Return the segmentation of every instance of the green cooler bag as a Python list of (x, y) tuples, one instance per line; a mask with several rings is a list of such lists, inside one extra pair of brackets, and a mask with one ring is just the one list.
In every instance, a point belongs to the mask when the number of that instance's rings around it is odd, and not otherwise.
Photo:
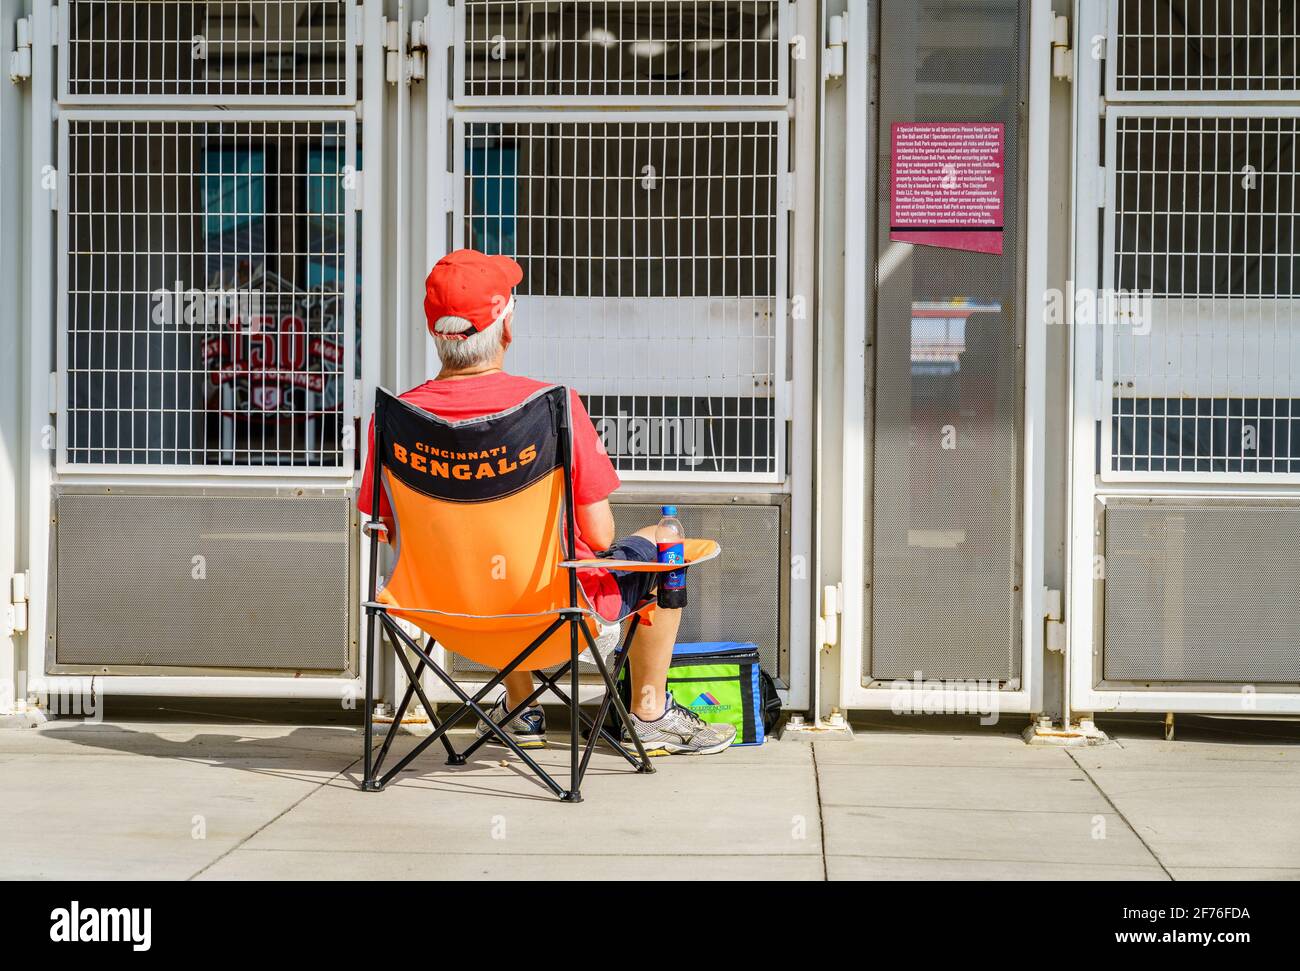
[[(757, 646), (751, 643), (733, 642), (706, 642), (702, 643), (680, 643), (675, 646), (668, 676), (668, 687), (678, 704), (692, 711), (706, 722), (732, 724), (737, 730), (734, 745), (761, 745), (779, 720), (781, 702), (771, 677), (761, 669)], [(630, 693), (626, 668), (621, 677), (620, 692), (627, 703)]]

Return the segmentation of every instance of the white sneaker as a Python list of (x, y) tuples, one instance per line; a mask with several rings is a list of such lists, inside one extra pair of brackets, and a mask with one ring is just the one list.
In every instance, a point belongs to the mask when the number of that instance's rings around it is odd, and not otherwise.
[[(545, 720), (545, 712), (539, 704), (526, 708), (519, 714), (503, 724), (502, 719), (508, 710), (504, 693), (487, 712), (493, 723), (503, 728), (521, 749), (534, 749), (546, 747)], [(491, 734), (487, 725), (480, 719), (477, 725), (477, 736), (490, 735), (489, 744), (503, 744), (497, 736)]]
[[(736, 733), (735, 725), (705, 723), (699, 716), (678, 704), (670, 693), (667, 711), (657, 720), (646, 722), (634, 715), (630, 720), (648, 756), (679, 755), (712, 755), (723, 751), (733, 744)], [(627, 751), (636, 752), (635, 744), (624, 730), (623, 746)]]

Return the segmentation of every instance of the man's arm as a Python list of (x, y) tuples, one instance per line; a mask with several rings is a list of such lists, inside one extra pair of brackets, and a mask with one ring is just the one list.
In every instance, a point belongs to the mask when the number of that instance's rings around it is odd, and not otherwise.
[(594, 551), (603, 551), (611, 545), (615, 538), (615, 522), (610, 502), (606, 498), (587, 505), (578, 505), (575, 514), (579, 534)]

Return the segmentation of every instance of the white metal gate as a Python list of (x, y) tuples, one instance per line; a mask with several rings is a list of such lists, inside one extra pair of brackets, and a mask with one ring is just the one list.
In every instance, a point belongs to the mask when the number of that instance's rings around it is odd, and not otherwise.
[[(1300, 710), (1300, 666), (1295, 665), (1300, 563), (1293, 542), (1300, 510), (1300, 317), (1297, 313), (1297, 144), (1300, 98), (1296, 77), (1296, 4), (1169, 0), (1111, 0), (1105, 5), (1080, 4), (1077, 31), (1076, 291), (1069, 660), (1072, 706), (1078, 710), (1270, 712)], [(1089, 113), (1102, 105), (1101, 130)]]
[[(48, 108), (58, 131), (44, 158), (39, 137), (32, 148), (39, 169), (52, 173), (55, 271), (41, 289), (52, 294), (56, 336), (51, 382), (55, 442), (48, 558), (51, 566), (48, 656), (30, 669), (110, 675), (99, 690), (339, 695), (356, 677), (358, 555), (351, 498), (361, 394), (360, 271), (360, 44), (364, 32), (376, 40), (380, 9), (371, 2), (283, 0), (66, 0), (37, 4), (36, 17), (48, 23), (56, 85), (34, 89), (38, 120)], [(369, 56), (367, 91), (383, 81)], [(372, 238), (381, 223), (376, 215), (365, 222)], [(98, 579), (77, 565), (100, 563)], [(258, 651), (269, 636), (283, 649)], [(370, 302), (382, 282), (373, 275)]]
[[(1042, 710), (1045, 332), (1037, 311), (1046, 285), (1051, 9), (1047, 2), (878, 6), (849, 0), (845, 41), (846, 161), (844, 455), (841, 662), (839, 702), (844, 708), (987, 714)], [(1002, 120), (1007, 133), (1006, 213), (1008, 250), (998, 260), (894, 241), (889, 232), (890, 161), (889, 124)], [(960, 448), (942, 452), (942, 435), (959, 431)], [(889, 666), (877, 663), (880, 646), (890, 645)], [(882, 448), (893, 464), (882, 473)], [(874, 25), (892, 32), (873, 39)], [(929, 388), (947, 383), (941, 398)]]
[[(450, 122), (428, 127), (429, 243), (432, 249), (467, 246), (510, 255), (523, 266), (510, 368), (533, 377), (569, 384), (579, 391), (628, 492), (618, 509), (621, 527), (639, 526), (656, 496), (677, 495), (705, 528), (737, 538), (732, 569), (763, 559), (780, 562), (751, 619), (764, 630), (765, 663), (798, 684), (791, 697), (803, 695), (802, 658), (790, 660), (790, 646), (806, 643), (807, 606), (794, 602), (786, 569), (794, 521), (806, 522), (805, 496), (789, 501), (803, 475), (791, 468), (792, 362), (790, 304), (792, 199), (791, 51), (797, 6), (787, 0), (631, 0), (609, 4), (549, 3), (528, 0), (458, 0), (447, 10), (435, 6), (424, 30), (430, 46), (429, 117), (436, 120), (446, 99)], [(698, 578), (711, 589), (733, 582), (727, 576)], [(755, 594), (748, 588), (733, 593), (738, 604)]]

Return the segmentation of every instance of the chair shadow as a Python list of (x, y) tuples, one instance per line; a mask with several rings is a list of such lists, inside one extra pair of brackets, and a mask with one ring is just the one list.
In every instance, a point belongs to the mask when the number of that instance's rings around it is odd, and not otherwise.
[(360, 761), (359, 747), (349, 751), (318, 744), (304, 746), (303, 741), (319, 742), (359, 738), (359, 729), (312, 726), (295, 726), (287, 734), (269, 737), (226, 733), (198, 733), (185, 740), (166, 738), (167, 728), (160, 725), (157, 731), (144, 730), (108, 723), (57, 723), (40, 731), (41, 736), (108, 752), (195, 763), (277, 777), (319, 783), (324, 773), (339, 774), (338, 760)]
[[(298, 726), (279, 736), (241, 735), (237, 729), (224, 733), (198, 733), (185, 740), (167, 738), (165, 725), (153, 731), (106, 723), (68, 722), (42, 728), (41, 736), (107, 752), (199, 764), (272, 777), (328, 785), (344, 780), (359, 793), (362, 776), (362, 728), (354, 727)], [(445, 765), (446, 750), (436, 741), (393, 779), (388, 786), (531, 800), (556, 800), (554, 794), (520, 760), (502, 746), (484, 745), (462, 766)], [(568, 783), (567, 738), (544, 751), (544, 765), (562, 786)], [(423, 736), (400, 733), (385, 760), (384, 772), (397, 763)], [(598, 765), (594, 754), (583, 784), (604, 776), (635, 773), (631, 767)], [(490, 784), (490, 779), (525, 780), (536, 787), (535, 793)], [(452, 733), (452, 743), (461, 751), (472, 742), (473, 732), (461, 729)], [(565, 753), (564, 764), (551, 764), (550, 754)], [(512, 770), (508, 776), (486, 774), (503, 768)], [(376, 732), (375, 752), (383, 742), (383, 732)], [(329, 743), (347, 741), (346, 747)]]
[[(447, 754), (440, 741), (435, 741), (392, 779), (386, 787), (398, 786), (528, 800), (558, 801), (556, 796), (535, 773), (503, 745), (490, 742), (483, 745), (462, 765), (446, 765)], [(567, 786), (570, 778), (569, 739), (566, 733), (562, 740), (552, 740), (546, 749), (529, 751), (561, 786)], [(596, 761), (598, 753), (614, 754), (606, 743), (597, 746), (583, 779), (583, 787), (595, 779), (622, 774), (635, 775), (637, 771), (619, 757), (619, 764), (601, 765)], [(397, 764), (409, 749), (423, 740), (422, 735), (399, 735), (381, 768), (381, 776)], [(535, 787), (533, 793), (488, 784), (487, 780), (502, 776), (482, 774), (508, 768), (510, 781), (524, 781)], [(472, 730), (456, 727), (450, 734), (450, 740), (457, 751), (463, 751), (473, 742), (475, 735)], [(340, 774), (359, 789), (363, 775), (359, 761)], [(384, 735), (376, 733), (376, 753), (382, 744)], [(409, 743), (399, 752), (396, 747), (404, 738)], [(552, 762), (551, 755), (563, 755), (563, 761)], [(482, 781), (471, 779), (477, 773)]]

